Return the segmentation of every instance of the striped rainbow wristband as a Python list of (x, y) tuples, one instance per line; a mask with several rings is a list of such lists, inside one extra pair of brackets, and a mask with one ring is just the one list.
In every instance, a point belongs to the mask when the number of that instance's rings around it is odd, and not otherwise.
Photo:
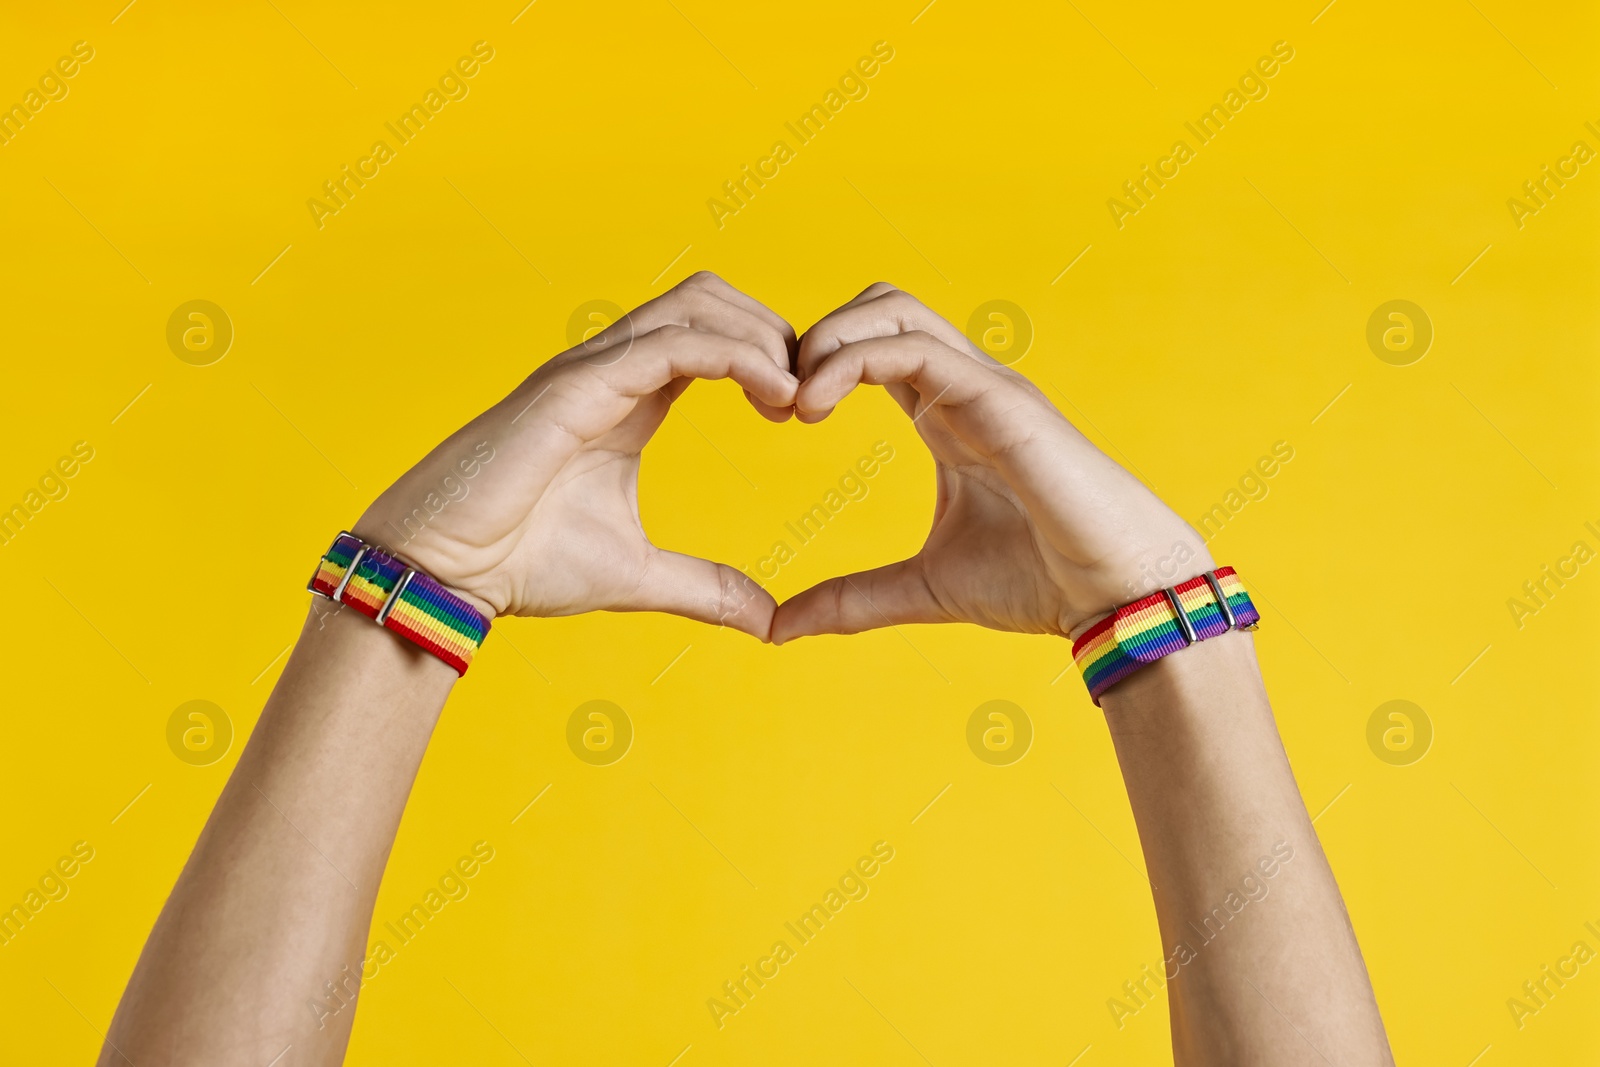
[(321, 561), (308, 586), (310, 592), (352, 607), (387, 629), (395, 631), (437, 657), (463, 675), (488, 634), (490, 623), (474, 607), (426, 574), (345, 532), (341, 532)]
[(1073, 642), (1073, 655), (1096, 706), (1107, 689), (1145, 666), (1195, 643), (1235, 629), (1256, 630), (1261, 617), (1232, 567), (1222, 567), (1123, 606), (1093, 624)]

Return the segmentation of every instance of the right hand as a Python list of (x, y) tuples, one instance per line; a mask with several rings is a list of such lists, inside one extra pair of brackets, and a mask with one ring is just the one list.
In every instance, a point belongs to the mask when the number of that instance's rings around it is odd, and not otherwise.
[[(906, 412), (936, 460), (937, 492), (932, 529), (923, 548), (910, 559), (820, 583), (779, 605), (771, 638), (778, 643), (805, 635), (851, 633), (894, 624), (963, 621), (1009, 631), (1066, 635), (1083, 620), (1215, 567), (1200, 536), (1141, 483), (1085, 439), (1032, 383), (977, 350), (958, 329), (903, 291), (879, 282), (809, 329), (799, 343), (797, 411), (802, 421), (818, 422), (860, 384), (884, 384)], [(1152, 584), (1147, 567), (1176, 556), (1184, 560), (1176, 575)]]
[[(766, 417), (779, 422), (790, 416), (797, 383), (789, 368), (795, 333), (781, 317), (713, 275), (702, 272), (635, 310), (599, 335), (548, 361), (500, 402), (445, 440), (380, 496), (351, 532), (386, 548), (473, 601), (487, 615), (557, 616), (597, 610), (666, 612), (735, 628), (766, 640), (776, 602), (763, 588), (731, 566), (656, 548), (642, 530), (636, 494), (641, 450), (666, 418), (671, 405), (696, 378), (732, 378)], [(432, 512), (422, 506), (448, 479), (467, 490)], [(492, 456), (464, 483), (457, 466), (472, 459), (485, 441)]]

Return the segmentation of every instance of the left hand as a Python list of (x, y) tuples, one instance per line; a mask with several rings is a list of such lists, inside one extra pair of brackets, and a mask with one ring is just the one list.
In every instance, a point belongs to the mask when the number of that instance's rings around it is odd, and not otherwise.
[(884, 385), (905, 411), (935, 459), (937, 493), (932, 528), (922, 549), (910, 559), (823, 582), (782, 603), (773, 622), (772, 641), (817, 634), (846, 634), (895, 624), (964, 621), (1006, 631), (1067, 635), (1079, 622), (1151, 591), (1143, 566), (1174, 554), (1183, 561), (1176, 582), (1214, 567), (1199, 535), (1142, 484), (1088, 441), (1029, 380), (978, 351), (959, 330), (909, 294), (879, 282), (808, 330), (799, 345), (796, 409), (803, 422), (818, 422), (860, 384)]

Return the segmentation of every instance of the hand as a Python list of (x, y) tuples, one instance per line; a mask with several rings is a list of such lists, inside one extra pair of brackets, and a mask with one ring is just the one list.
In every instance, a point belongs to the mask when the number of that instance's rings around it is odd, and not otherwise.
[[(1199, 535), (1126, 471), (1088, 442), (1027, 379), (979, 352), (958, 330), (905, 292), (879, 282), (808, 330), (799, 345), (796, 411), (805, 423), (824, 419), (858, 384), (884, 384), (908, 415), (936, 461), (937, 493), (932, 529), (923, 548), (909, 560), (822, 582), (781, 604), (773, 621), (772, 640), (778, 643), (805, 635), (853, 633), (890, 624), (963, 621), (1009, 631), (1066, 635), (1081, 621), (1214, 567)], [(1182, 571), (1153, 582), (1148, 576), (1151, 562), (1181, 559)]]
[(471, 599), (487, 615), (556, 616), (596, 610), (667, 612), (738, 629), (766, 640), (776, 603), (764, 589), (730, 566), (659, 549), (644, 534), (637, 509), (639, 454), (693, 378), (733, 378), (762, 413), (777, 422), (789, 418), (798, 382), (789, 370), (796, 334), (778, 315), (713, 275), (701, 273), (639, 308), (596, 337), (548, 361), (499, 403), (452, 435), (381, 495), (351, 532), (381, 546)]

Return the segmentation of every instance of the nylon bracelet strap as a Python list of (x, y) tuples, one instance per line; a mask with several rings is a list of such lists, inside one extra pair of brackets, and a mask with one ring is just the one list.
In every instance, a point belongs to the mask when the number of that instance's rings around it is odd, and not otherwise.
[(473, 607), (432, 578), (346, 532), (341, 532), (321, 561), (307, 588), (311, 592), (347, 605), (410, 640), (464, 674), (487, 635), (491, 624)]
[(1232, 567), (1222, 567), (1123, 606), (1093, 624), (1073, 642), (1073, 655), (1096, 706), (1107, 689), (1145, 666), (1195, 643), (1235, 629), (1254, 630), (1259, 626), (1260, 616)]

